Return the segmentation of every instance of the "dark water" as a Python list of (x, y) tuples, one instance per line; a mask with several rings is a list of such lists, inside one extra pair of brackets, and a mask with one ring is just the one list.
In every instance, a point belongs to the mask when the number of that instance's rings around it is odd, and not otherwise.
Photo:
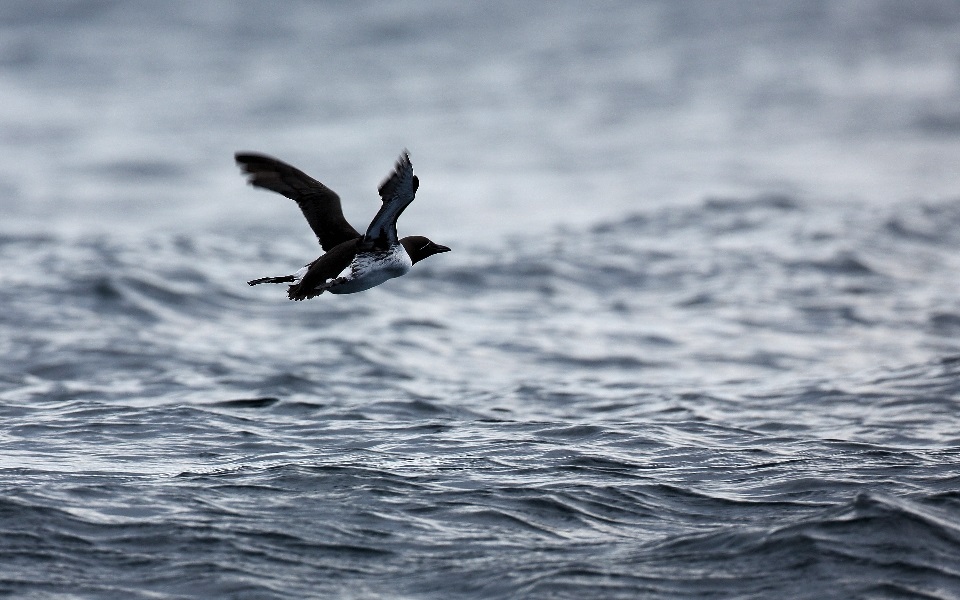
[[(0, 15), (0, 135), (5, 157), (0, 175), (0, 594), (17, 598), (959, 598), (960, 594), (960, 123), (960, 11), (954, 3), (802, 2), (780, 7), (747, 3), (611, 3), (596, 11), (577, 4), (286, 4), (278, 11), (252, 3), (77, 3), (9, 5)], [(301, 165), (342, 193), (348, 217), (361, 229), (377, 204), (373, 188), (402, 146), (409, 146), (423, 186), (401, 222), (401, 234), (424, 233), (455, 250), (418, 264), (410, 274), (362, 294), (291, 303), (280, 288), (247, 288), (246, 279), (288, 272), (319, 253), (291, 201), (245, 188), (229, 157), (236, 148), (269, 150)]]

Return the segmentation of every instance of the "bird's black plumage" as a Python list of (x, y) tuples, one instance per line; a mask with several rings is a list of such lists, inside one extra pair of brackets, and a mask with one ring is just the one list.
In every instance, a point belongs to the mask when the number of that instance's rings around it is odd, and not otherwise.
[(399, 216), (414, 199), (419, 185), (408, 152), (404, 150), (391, 173), (378, 187), (382, 205), (363, 236), (344, 219), (339, 196), (323, 184), (283, 161), (263, 154), (244, 152), (236, 153), (235, 158), (251, 185), (277, 192), (296, 201), (326, 253), (293, 275), (260, 278), (247, 282), (251, 286), (266, 283), (290, 283), (287, 296), (294, 300), (308, 299), (327, 291), (334, 293), (352, 293), (373, 287), (386, 280), (406, 273), (412, 265), (431, 255), (449, 251), (448, 247), (437, 244), (423, 236), (409, 236), (398, 240), (396, 225)]
[(248, 176), (248, 181), (251, 185), (276, 192), (296, 201), (309, 225), (317, 237), (324, 251), (328, 251), (341, 243), (358, 237), (362, 235), (348, 223), (343, 215), (340, 198), (333, 190), (294, 167), (278, 159), (258, 153), (237, 153), (234, 158)]

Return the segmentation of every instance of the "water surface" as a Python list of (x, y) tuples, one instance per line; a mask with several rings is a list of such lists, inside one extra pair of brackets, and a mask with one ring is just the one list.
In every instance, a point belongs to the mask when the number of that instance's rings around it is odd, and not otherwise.
[[(950, 2), (848, 2), (773, 5), (679, 2), (609, 3), (590, 11), (575, 3), (286, 3), (279, 9), (246, 2), (11, 4), (0, 16), (0, 147), (0, 266), (0, 594), (20, 598), (637, 598), (960, 598), (960, 417), (960, 204), (957, 200), (960, 11)], [(246, 187), (231, 161), (234, 150), (261, 150), (286, 158), (340, 192), (350, 221), (361, 230), (377, 208), (374, 188), (406, 145), (423, 184), (401, 223), (401, 234), (423, 234), (454, 249), (367, 293), (292, 303), (280, 286), (246, 287), (246, 279), (291, 272), (320, 252), (292, 201)]]

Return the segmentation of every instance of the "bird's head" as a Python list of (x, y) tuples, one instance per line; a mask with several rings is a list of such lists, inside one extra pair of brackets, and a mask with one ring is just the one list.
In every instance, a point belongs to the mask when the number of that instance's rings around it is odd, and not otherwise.
[(401, 243), (414, 264), (432, 255), (450, 251), (450, 248), (433, 242), (429, 239), (423, 236), (409, 236), (401, 239)]

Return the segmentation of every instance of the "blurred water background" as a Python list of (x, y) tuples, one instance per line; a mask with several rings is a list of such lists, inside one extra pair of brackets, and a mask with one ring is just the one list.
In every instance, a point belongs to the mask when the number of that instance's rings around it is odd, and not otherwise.
[[(510, 2), (5, 1), (0, 15), (0, 595), (21, 598), (960, 598), (960, 5), (950, 0)], [(247, 288), (246, 279), (290, 272), (320, 253), (293, 201), (245, 186), (231, 158), (236, 149), (269, 152), (297, 165), (341, 193), (347, 218), (361, 231), (378, 208), (375, 187), (406, 146), (422, 181), (417, 200), (400, 219), (400, 235), (423, 234), (454, 249), (367, 293), (291, 303), (277, 287)]]

